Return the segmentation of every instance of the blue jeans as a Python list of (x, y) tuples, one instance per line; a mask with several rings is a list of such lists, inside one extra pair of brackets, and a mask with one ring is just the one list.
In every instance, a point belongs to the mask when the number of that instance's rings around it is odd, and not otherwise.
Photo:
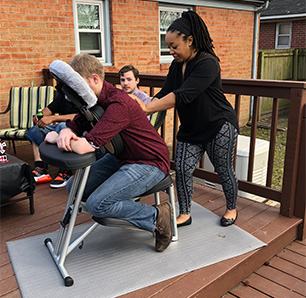
[[(84, 197), (88, 197), (86, 202), (86, 206), (88, 210), (92, 215), (101, 218), (109, 217), (126, 220), (140, 228), (151, 232), (155, 232), (156, 220), (156, 209), (152, 206), (135, 202), (131, 198), (136, 197), (150, 189), (164, 178), (165, 174), (155, 166), (142, 164), (126, 164), (121, 166), (120, 161), (113, 155), (107, 153), (104, 157), (96, 161), (91, 167), (84, 193)], [(66, 188), (70, 191), (72, 183), (71, 178)]]
[(25, 134), (25, 135), (30, 141), (34, 143), (38, 146), (42, 143), (43, 143), (46, 135), (50, 132), (54, 131), (58, 133), (64, 128), (66, 128), (66, 123), (64, 122), (58, 122), (60, 123), (56, 124), (47, 125), (44, 129), (39, 127), (36, 125), (35, 125), (28, 130)]

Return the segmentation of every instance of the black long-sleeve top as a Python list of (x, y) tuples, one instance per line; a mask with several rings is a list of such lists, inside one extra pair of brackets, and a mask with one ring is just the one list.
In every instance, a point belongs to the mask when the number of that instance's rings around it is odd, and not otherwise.
[(183, 63), (174, 60), (171, 65), (166, 79), (162, 89), (154, 97), (161, 98), (171, 92), (175, 93), (176, 101), (176, 106), (181, 124), (176, 138), (180, 141), (187, 142), (194, 144), (205, 144), (213, 138), (221, 128), (223, 124), (227, 121), (231, 123), (239, 130), (236, 114), (234, 110), (223, 93), (219, 62), (213, 55), (205, 53), (198, 53), (195, 58), (187, 63), (183, 79), (182, 72)]

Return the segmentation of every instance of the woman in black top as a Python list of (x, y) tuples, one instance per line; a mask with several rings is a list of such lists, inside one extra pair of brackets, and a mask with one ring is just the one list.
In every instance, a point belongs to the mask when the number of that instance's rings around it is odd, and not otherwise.
[(193, 172), (200, 159), (206, 151), (220, 178), (227, 203), (227, 209), (221, 220), (221, 225), (226, 226), (233, 224), (237, 218), (236, 201), (238, 189), (237, 180), (233, 167), (234, 152), (239, 129), (236, 114), (231, 105), (223, 94), (220, 72), (219, 60), (214, 51), (214, 47), (207, 28), (203, 20), (193, 11), (183, 12), (181, 18), (174, 21), (168, 29), (166, 35), (166, 42), (174, 59), (171, 65), (165, 82), (161, 91), (157, 93), (152, 101), (146, 105), (138, 101), (147, 114), (171, 108), (176, 107), (181, 123), (177, 136), (178, 140), (175, 159), (176, 183), (180, 210), (180, 214), (177, 219), (177, 225), (181, 226), (191, 224), (190, 210), (193, 192)]

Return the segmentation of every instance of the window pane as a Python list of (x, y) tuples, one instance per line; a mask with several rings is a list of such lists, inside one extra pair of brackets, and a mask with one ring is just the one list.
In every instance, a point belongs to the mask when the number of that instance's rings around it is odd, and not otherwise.
[(280, 24), (279, 27), (279, 34), (290, 34), (290, 25), (288, 24)]
[(160, 31), (166, 31), (170, 25), (171, 25), (174, 20), (180, 17), (181, 17), (182, 12), (166, 11), (160, 11)]
[(169, 50), (167, 51), (161, 51), (161, 56), (170, 56), (170, 51)]
[(100, 52), (101, 51), (100, 46), (101, 43), (100, 38), (100, 33), (79, 33), (80, 45), (80, 50), (82, 51), (86, 51), (91, 50)]
[(289, 36), (279, 36), (278, 39), (278, 45), (289, 45)]
[(160, 34), (160, 41), (161, 49), (168, 49), (168, 47), (165, 41), (165, 34)]
[(77, 4), (78, 25), (79, 30), (80, 29), (100, 29), (99, 14), (99, 6), (97, 5), (81, 4)]

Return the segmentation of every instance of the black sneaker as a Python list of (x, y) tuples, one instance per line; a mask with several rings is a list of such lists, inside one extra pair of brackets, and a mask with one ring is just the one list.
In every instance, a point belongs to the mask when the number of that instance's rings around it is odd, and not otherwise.
[(66, 171), (64, 172), (59, 172), (53, 181), (50, 185), (51, 188), (59, 188), (64, 187), (66, 186), (69, 179), (72, 175), (68, 172)]
[(32, 171), (33, 175), (34, 173), (34, 178), (37, 184), (42, 183), (46, 183), (51, 181), (52, 179), (50, 175), (47, 171), (46, 169), (36, 166)]

